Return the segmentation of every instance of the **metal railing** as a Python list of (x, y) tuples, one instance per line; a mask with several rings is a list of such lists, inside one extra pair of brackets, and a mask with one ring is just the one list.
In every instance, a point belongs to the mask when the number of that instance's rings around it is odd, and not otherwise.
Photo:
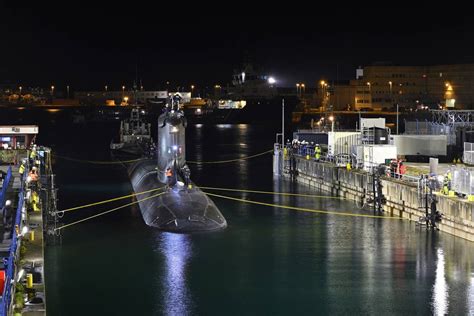
[[(3, 291), (3, 295), (0, 302), (0, 316), (4, 316), (9, 314), (9, 310), (12, 304), (12, 290), (16, 283), (14, 279), (15, 271), (15, 260), (17, 256), (19, 248), (21, 242), (15, 228), (21, 228), (21, 223), (22, 213), (24, 201), (24, 192), (22, 187), (19, 193), (19, 199), (16, 214), (15, 221), (12, 227), (12, 240), (9, 251), (9, 256), (6, 261), (6, 270), (5, 283)], [(24, 181), (25, 173), (21, 180)]]

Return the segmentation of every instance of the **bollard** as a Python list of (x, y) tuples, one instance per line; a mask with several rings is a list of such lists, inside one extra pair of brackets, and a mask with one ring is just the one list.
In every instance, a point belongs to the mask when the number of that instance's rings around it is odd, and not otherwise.
[(26, 287), (31, 289), (32, 287), (33, 289), (33, 275), (31, 273), (27, 273), (26, 276)]

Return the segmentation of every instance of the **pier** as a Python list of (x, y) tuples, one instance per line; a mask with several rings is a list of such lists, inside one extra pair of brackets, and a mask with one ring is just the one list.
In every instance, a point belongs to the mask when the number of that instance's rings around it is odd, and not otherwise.
[[(362, 207), (367, 206), (366, 199), (371, 197), (374, 201), (374, 192), (372, 184), (374, 180), (374, 174), (357, 168), (349, 170), (345, 167), (338, 167), (334, 162), (318, 161), (312, 157), (297, 155), (293, 157), (297, 173), (292, 173), (289, 159), (280, 148), (279, 144), (276, 144), (274, 155), (274, 173), (281, 177), (305, 184), (316, 189), (329, 192), (333, 195), (342, 197), (352, 200)], [(382, 193), (386, 200), (383, 206), (383, 213), (378, 215), (395, 216), (422, 224), (427, 214), (426, 191), (421, 182), (421, 177), (405, 176), (399, 179), (385, 176), (380, 177)], [(442, 215), (442, 219), (436, 226), (441, 231), (474, 242), (474, 203), (456, 196), (445, 195), (435, 192), (437, 208)]]
[(46, 315), (46, 295), (44, 265), (44, 250), (46, 241), (57, 240), (58, 236), (48, 236), (46, 230), (50, 227), (49, 212), (54, 209), (55, 201), (55, 194), (51, 162), (51, 152), (50, 148), (33, 146), (33, 137), (37, 132), (37, 127), (34, 128), (35, 132), (30, 134), (31, 127), (24, 128), (20, 126), (15, 129), (17, 139), (24, 141), (11, 149), (9, 155), (3, 154), (0, 169), (6, 176), (2, 182), (0, 197), (0, 205), (3, 211), (2, 239), (1, 248), (3, 260), (0, 271), (3, 283), (1, 290), (0, 315)]

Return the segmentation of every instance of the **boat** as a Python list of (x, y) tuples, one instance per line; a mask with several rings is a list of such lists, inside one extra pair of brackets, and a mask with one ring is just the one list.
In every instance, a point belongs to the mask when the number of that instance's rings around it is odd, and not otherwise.
[(144, 121), (140, 116), (145, 114), (145, 111), (136, 106), (130, 111), (130, 118), (121, 121), (119, 134), (117, 139), (111, 141), (110, 148), (114, 154), (126, 154), (130, 155), (141, 156), (145, 154), (153, 144), (153, 140), (151, 134), (151, 124)]
[(191, 123), (196, 123), (230, 124), (237, 123), (269, 123), (281, 120), (282, 99), (285, 99), (285, 115), (287, 120), (291, 119), (291, 114), (299, 101), (293, 90), (276, 87), (276, 80), (271, 76), (255, 69), (251, 63), (245, 63), (242, 68), (235, 70), (232, 79), (232, 85), (225, 87), (218, 85), (215, 86), (216, 93), (213, 99), (208, 101), (211, 104), (206, 107), (196, 108), (190, 107), (186, 114)]
[(190, 180), (190, 168), (186, 165), (185, 152), (185, 131), (187, 122), (183, 112), (180, 108), (180, 97), (176, 95), (170, 98), (163, 112), (158, 119), (158, 135), (156, 147), (156, 155), (151, 155), (139, 160), (128, 167), (128, 172), (133, 189), (137, 193), (141, 193), (138, 197), (141, 213), (146, 224), (164, 231), (183, 233), (221, 230), (228, 226), (226, 220), (212, 200)]

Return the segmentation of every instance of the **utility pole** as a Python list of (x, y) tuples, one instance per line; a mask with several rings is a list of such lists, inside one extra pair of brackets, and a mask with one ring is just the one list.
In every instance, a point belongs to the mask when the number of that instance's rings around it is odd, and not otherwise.
[(283, 97), (282, 102), (282, 147), (282, 151), (285, 145), (285, 112), (284, 107), (285, 109), (285, 102)]
[(396, 109), (396, 122), (397, 120), (396, 125), (396, 134), (399, 135), (399, 105), (397, 102)]

